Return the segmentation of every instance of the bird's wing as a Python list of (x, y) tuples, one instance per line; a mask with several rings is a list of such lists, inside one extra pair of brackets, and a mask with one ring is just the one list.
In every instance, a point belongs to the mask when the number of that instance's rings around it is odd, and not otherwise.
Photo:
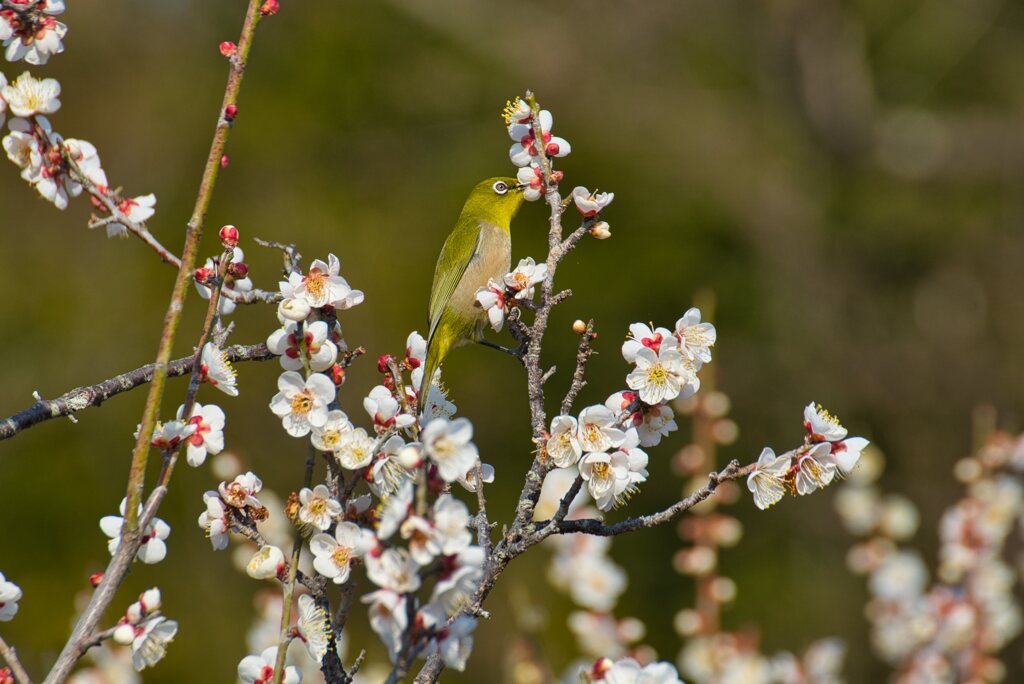
[(429, 323), (428, 344), (434, 333), (443, 313), (468, 266), (480, 247), (482, 231), (478, 221), (472, 219), (466, 220), (461, 219), (447, 239), (437, 261), (430, 298), (428, 319)]

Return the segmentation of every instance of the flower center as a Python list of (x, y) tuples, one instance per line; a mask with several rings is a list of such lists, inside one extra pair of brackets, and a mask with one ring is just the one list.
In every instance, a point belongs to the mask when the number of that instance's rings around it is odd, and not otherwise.
[(309, 413), (313, 407), (313, 399), (308, 389), (296, 394), (292, 399), (291, 404), (291, 413), (303, 415)]
[(303, 282), (308, 292), (319, 299), (326, 291), (326, 285), (328, 278), (327, 274), (318, 270), (313, 270), (303, 278)]
[(334, 549), (331, 555), (333, 562), (340, 567), (346, 566), (350, 561), (352, 553), (352, 548), (340, 545)]
[(327, 503), (325, 499), (319, 498), (314, 498), (309, 504), (309, 509), (313, 514), (318, 516), (322, 514), (326, 511), (327, 507)]
[(666, 385), (668, 373), (662, 364), (658, 364), (647, 369), (647, 380), (650, 385), (662, 386)]
[(325, 446), (332, 450), (340, 442), (341, 432), (337, 430), (331, 429), (324, 432), (322, 436), (322, 441)]
[(593, 472), (596, 477), (603, 479), (608, 477), (610, 470), (608, 463), (604, 462), (600, 462), (593, 465)]

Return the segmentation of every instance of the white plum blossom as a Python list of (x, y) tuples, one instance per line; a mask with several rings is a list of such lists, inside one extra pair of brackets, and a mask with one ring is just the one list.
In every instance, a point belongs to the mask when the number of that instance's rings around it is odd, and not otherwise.
[(24, 18), (18, 23), (13, 22), (15, 15), (8, 10), (0, 11), (0, 39), (3, 43), (6, 61), (13, 62), (23, 60), (30, 65), (37, 66), (45, 65), (51, 56), (63, 52), (64, 48), (62, 41), (67, 32), (67, 26), (53, 17), (66, 11), (64, 0), (41, 0), (32, 9), (39, 12), (32, 20)]
[[(246, 684), (271, 684), (277, 657), (278, 646), (272, 646), (262, 651), (261, 655), (248, 655), (239, 662), (237, 669), (239, 678)], [(301, 671), (294, 666), (287, 666), (282, 677), (283, 684), (300, 684), (302, 679)]]
[(440, 575), (434, 587), (431, 602), (442, 606), (450, 614), (468, 598), (476, 589), (483, 575), (483, 564), (485, 559), (483, 549), (475, 544), (467, 547), (454, 556), (446, 559), (447, 563), (446, 571)]
[(503, 282), (508, 290), (516, 292), (515, 299), (533, 299), (535, 285), (544, 281), (547, 276), (547, 263), (536, 264), (532, 256), (520, 260), (515, 269), (503, 277)]
[(446, 395), (436, 383), (430, 385), (428, 392), (428, 396), (421, 415), (421, 423), (424, 424), (428, 423), (436, 418), (441, 418), (445, 420), (450, 420), (456, 412), (457, 408), (454, 403), (450, 401)]
[(357, 470), (370, 464), (373, 459), (377, 444), (375, 439), (369, 436), (364, 428), (356, 428), (342, 434), (339, 444), (334, 453), (342, 467), (351, 470)]
[(479, 459), (477, 447), (472, 443), (473, 427), (468, 419), (462, 418), (451, 421), (438, 418), (428, 423), (421, 433), (423, 448), (430, 459), (436, 464), (439, 476), (446, 482), (455, 482), (473, 468)]
[[(142, 532), (141, 542), (135, 558), (146, 564), (156, 564), (165, 558), (167, 552), (165, 541), (170, 533), (171, 529), (163, 520), (154, 517), (145, 527)], [(121, 535), (128, 498), (124, 498), (119, 506), (120, 516), (105, 516), (100, 519), (99, 525), (104, 534), (110, 538), (108, 542), (108, 550), (113, 557), (116, 553), (121, 541)], [(142, 512), (142, 507), (140, 503), (138, 510), (140, 517)]]
[[(477, 479), (477, 469), (475, 466), (468, 470), (464, 476), (458, 479), (458, 483), (464, 487), (468, 492), (476, 492), (478, 484)], [(495, 474), (495, 470), (493, 466), (485, 463), (480, 463), (480, 472), (482, 476), (482, 482), (486, 484), (493, 483)]]
[(379, 587), (400, 593), (415, 592), (420, 586), (421, 582), (418, 565), (405, 549), (391, 548), (378, 553), (371, 553), (366, 556), (367, 575), (370, 580)]
[[(440, 654), (445, 666), (460, 672), (464, 671), (472, 650), (474, 640), (473, 633), (477, 625), (477, 619), (466, 615), (460, 615), (449, 625), (440, 630), (435, 640), (431, 641), (424, 653), (428, 657), (436, 651)], [(443, 624), (443, 614), (438, 621)]]
[(523, 194), (525, 201), (536, 201), (543, 195), (543, 174), (539, 166), (535, 164), (531, 164), (518, 169), (517, 174), (517, 181), (523, 188)]
[(310, 540), (309, 545), (314, 555), (313, 565), (317, 572), (339, 584), (345, 583), (349, 577), (352, 559), (363, 557), (374, 545), (373, 534), (350, 522), (342, 522), (337, 525), (334, 536), (323, 533), (314, 535)]
[(341, 447), (343, 435), (351, 431), (353, 427), (345, 413), (338, 409), (334, 409), (328, 412), (327, 420), (324, 425), (312, 428), (311, 441), (314, 447), (325, 452), (336, 452)]
[(579, 466), (581, 476), (587, 484), (589, 492), (601, 510), (608, 510), (619, 503), (633, 491), (635, 485), (646, 480), (648, 475), (646, 468), (648, 461), (648, 455), (638, 448), (639, 440), (636, 430), (630, 428), (621, 447), (612, 453), (598, 452), (591, 452), (584, 455)]
[(134, 627), (135, 635), (131, 642), (131, 652), (133, 668), (137, 671), (141, 671), (158, 663), (166, 653), (167, 645), (172, 641), (178, 630), (178, 623), (161, 616), (155, 616)]
[(583, 409), (579, 416), (579, 441), (583, 452), (599, 452), (620, 446), (625, 442), (625, 433), (616, 426), (617, 416), (605, 405), (594, 405)]
[(427, 345), (426, 341), (418, 331), (414, 331), (407, 336), (406, 345), (406, 364), (411, 369), (410, 376), (411, 385), (415, 388), (421, 388), (423, 380), (424, 367), (426, 356)]
[(796, 483), (797, 492), (801, 495), (808, 495), (817, 489), (826, 487), (834, 479), (837, 469), (835, 460), (832, 456), (829, 443), (824, 442), (805, 449), (796, 455), (797, 466)]
[(298, 636), (304, 644), (308, 653), (319, 666), (328, 650), (331, 633), (330, 620), (323, 608), (317, 605), (314, 599), (306, 593), (298, 597), (299, 614), (296, 626)]
[(686, 311), (682, 317), (676, 321), (674, 334), (679, 343), (680, 349), (689, 359), (708, 364), (711, 360), (711, 348), (716, 343), (717, 333), (714, 325), (709, 322), (701, 322), (701, 313), (699, 308), (693, 307)]
[[(151, 218), (155, 213), (156, 196), (151, 193), (146, 195), (122, 199), (117, 203), (117, 213), (128, 221), (135, 224), (139, 224)], [(118, 222), (114, 222), (106, 224), (106, 233), (108, 238), (115, 237), (125, 237), (128, 233), (128, 226)], [(106, 182), (96, 184), (105, 186)], [(80, 168), (82, 163), (78, 161)]]
[(322, 531), (330, 527), (334, 519), (340, 517), (342, 513), (342, 505), (330, 495), (330, 491), (326, 485), (320, 484), (313, 489), (302, 488), (298, 494), (300, 505), (298, 512), (298, 517), (301, 522), (311, 525)]
[(256, 474), (250, 471), (236, 476), (231, 483), (221, 482), (218, 488), (218, 494), (227, 505), (241, 509), (249, 507), (262, 509), (262, 505), (255, 495), (262, 490), (262, 482)]
[(583, 453), (578, 434), (578, 423), (576, 419), (570, 416), (556, 416), (551, 420), (550, 433), (545, 445), (546, 450), (555, 465), (561, 468), (573, 466), (579, 461)]
[(855, 467), (859, 460), (862, 452), (869, 444), (868, 440), (858, 437), (852, 437), (832, 444), (832, 454), (835, 459), (837, 467), (843, 475), (848, 474)]
[[(538, 149), (532, 117), (523, 123), (510, 123), (508, 130), (510, 138), (516, 142), (512, 145), (509, 151), (510, 160), (518, 167), (525, 167), (540, 159), (540, 150)], [(571, 153), (571, 147), (565, 139), (552, 136), (551, 131), (553, 123), (553, 118), (549, 110), (541, 110), (537, 116), (542, 135), (543, 152), (549, 157), (563, 157)]]
[(429, 520), (417, 515), (410, 515), (402, 524), (400, 528), (401, 537), (408, 542), (408, 550), (412, 559), (422, 567), (432, 563), (436, 555), (436, 544), (432, 544), (435, 531)]
[(187, 439), (197, 431), (198, 427), (196, 423), (187, 423), (179, 420), (156, 424), (150, 442), (151, 446), (162, 451), (171, 452), (177, 450), (183, 440)]
[(577, 208), (582, 215), (587, 218), (595, 216), (598, 214), (614, 200), (614, 193), (603, 192), (599, 194), (597, 191), (591, 192), (585, 187), (581, 186), (576, 186), (572, 191), (571, 196)]
[(475, 297), (478, 304), (483, 308), (487, 315), (489, 323), (494, 331), (499, 332), (503, 328), (506, 303), (505, 299), (506, 290), (503, 284), (490, 279), (486, 288), (482, 288), (477, 291)]
[(383, 385), (378, 385), (373, 388), (367, 397), (363, 401), (364, 408), (371, 418), (373, 418), (375, 427), (378, 433), (382, 433), (394, 428), (403, 428), (411, 426), (416, 420), (414, 416), (406, 413), (402, 413), (401, 406), (399, 402), (388, 388)]
[(49, 78), (37, 80), (27, 71), (21, 74), (16, 80), (0, 88), (0, 95), (7, 104), (10, 111), (14, 116), (26, 118), (41, 114), (51, 114), (59, 110), (61, 104), (59, 98), (61, 91), (61, 86), (55, 79)]
[(627, 577), (625, 571), (603, 555), (587, 554), (581, 556), (575, 561), (571, 579), (569, 581), (569, 592), (574, 602), (589, 609), (601, 612), (608, 612), (614, 607), (627, 584)]
[(12, 620), (19, 609), (18, 602), (23, 596), (22, 591), (18, 585), (6, 579), (2, 573), (0, 573), (0, 621), (6, 622)]
[(329, 254), (328, 264), (319, 259), (313, 261), (307, 274), (303, 275), (294, 272), (289, 274), (288, 281), (280, 282), (280, 290), (286, 299), (301, 299), (312, 308), (321, 308), (328, 305), (340, 310), (350, 308), (362, 302), (365, 296), (361, 291), (353, 290), (345, 279), (339, 275), (340, 269), (340, 262), (334, 254)]
[(227, 354), (213, 343), (209, 342), (204, 345), (201, 355), (200, 364), (200, 375), (202, 380), (209, 383), (229, 396), (238, 396), (239, 392), (236, 383), (236, 373), (227, 358)]
[(641, 323), (630, 324), (628, 339), (623, 343), (622, 350), (623, 358), (629, 363), (635, 363), (637, 352), (644, 348), (649, 348), (658, 353), (663, 344), (670, 347), (677, 346), (678, 342), (667, 328), (659, 327), (654, 329), (649, 325)]
[[(2, 144), (9, 159), (22, 170), (21, 177), (25, 180), (31, 182), (41, 173), (42, 161), (40, 147), (33, 133), (31, 123), (24, 119), (17, 118), (10, 120), (9, 127), (11, 132), (3, 139)], [(0, 123), (2, 123), (6, 103), (0, 97)], [(0, 74), (0, 87), (5, 83)], [(45, 117), (41, 119), (45, 121)]]
[[(223, 431), (225, 424), (225, 414), (218, 406), (211, 404), (203, 405), (195, 401), (192, 407), (187, 424), (193, 425), (195, 429), (186, 439), (186, 455), (188, 464), (195, 467), (203, 464), (208, 455), (217, 455), (224, 447), (224, 438)], [(180, 406), (177, 413), (177, 420), (182, 420), (182, 413), (185, 406)]]
[(361, 601), (369, 605), (370, 625), (373, 630), (385, 645), (391, 659), (394, 660), (401, 647), (402, 636), (408, 624), (408, 615), (405, 598), (401, 594), (385, 589), (381, 589), (362, 596)]
[(792, 459), (791, 453), (787, 453), (777, 456), (771, 448), (765, 447), (759, 457), (754, 469), (747, 478), (747, 488), (752, 492), (755, 504), (759, 509), (764, 510), (781, 500), (785, 493), (785, 477), (790, 467)]
[(637, 393), (630, 391), (624, 391), (613, 394), (606, 400), (605, 405), (618, 416), (622, 416), (633, 406), (632, 413), (625, 418), (624, 424), (637, 430), (640, 446), (647, 447), (655, 446), (670, 433), (678, 429), (673, 410), (668, 404), (648, 405), (641, 402), (637, 405), (633, 404), (637, 399)]
[(273, 397), (270, 403), (271, 411), (282, 419), (283, 427), (288, 434), (294, 437), (304, 437), (315, 427), (323, 427), (326, 423), (328, 415), (328, 405), (335, 399), (336, 391), (334, 383), (325, 375), (318, 373), (312, 374), (305, 380), (298, 372), (286, 371), (279, 376), (278, 383), (279, 392)]
[[(655, 662), (643, 666), (635, 660), (627, 657), (612, 663), (607, 659), (603, 659), (594, 665), (593, 672), (598, 676), (591, 681), (607, 684), (683, 684), (674, 666), (667, 662)], [(739, 684), (740, 679), (730, 680)]]
[(434, 534), (431, 540), (436, 555), (455, 555), (470, 545), (473, 538), (468, 529), (470, 522), (470, 516), (466, 505), (449, 494), (442, 494), (435, 502), (433, 508), (433, 520)]
[(212, 545), (215, 550), (222, 550), (228, 547), (230, 522), (228, 515), (228, 509), (216, 491), (208, 491), (203, 494), (203, 500), (207, 509), (201, 513), (198, 520), (199, 527), (204, 530)]
[(279, 547), (272, 545), (263, 545), (252, 557), (246, 565), (246, 574), (255, 579), (273, 579), (277, 577), (285, 570), (285, 560), (283, 552)]
[(914, 551), (902, 550), (887, 554), (879, 566), (871, 574), (869, 582), (872, 595), (885, 599), (900, 601), (908, 601), (921, 595), (928, 585), (928, 572), (927, 567), (919, 555)]
[(298, 323), (290, 322), (270, 335), (266, 343), (269, 351), (278, 355), (281, 365), (285, 370), (294, 371), (302, 370), (304, 366), (303, 359), (308, 358), (309, 368), (314, 371), (323, 371), (331, 367), (337, 359), (338, 349), (328, 338), (329, 332), (327, 323), (322, 320), (304, 325), (301, 337), (298, 331)]
[(414, 492), (414, 485), (410, 479), (406, 479), (395, 492), (383, 498), (380, 510), (377, 533), (379, 539), (387, 539), (394, 534), (410, 513)]
[(368, 483), (373, 493), (379, 496), (395, 491), (402, 483), (410, 477), (410, 473), (401, 465), (398, 455), (406, 446), (404, 441), (399, 435), (393, 435), (380, 446), (370, 469)]
[(626, 376), (627, 385), (638, 393), (639, 398), (646, 404), (654, 405), (680, 397), (684, 388), (693, 388), (687, 392), (686, 396), (692, 395), (699, 386), (699, 381), (694, 374), (688, 373), (683, 363), (683, 357), (677, 348), (662, 345), (657, 353), (648, 347), (638, 350), (635, 357), (636, 368)]
[(840, 424), (837, 418), (832, 415), (822, 407), (811, 402), (804, 408), (804, 426), (808, 433), (808, 437), (811, 442), (837, 442), (843, 440), (847, 435), (847, 429)]

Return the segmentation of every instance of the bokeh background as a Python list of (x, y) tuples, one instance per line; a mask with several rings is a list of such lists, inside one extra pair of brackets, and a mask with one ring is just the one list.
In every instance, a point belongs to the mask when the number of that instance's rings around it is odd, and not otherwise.
[[(493, 3), (467, 1), (283, 2), (280, 14), (260, 27), (241, 98), (239, 115), (207, 224), (236, 223), (245, 235), (295, 242), (306, 257), (338, 253), (349, 282), (366, 292), (366, 303), (342, 316), (348, 340), (376, 354), (401, 351), (407, 332), (423, 325), (434, 256), (473, 182), (512, 171), (500, 112), (505, 100), (532, 87), (574, 149), (561, 163), (567, 182), (614, 191), (611, 242), (584, 241), (558, 275), (577, 294), (554, 316), (547, 359), (565, 369), (573, 347), (572, 319), (594, 317), (601, 337), (583, 402), (595, 403), (622, 386), (626, 368), (617, 350), (630, 321), (673, 323), (703, 288), (716, 293), (719, 338), (714, 365), (742, 434), (721, 456), (752, 460), (765, 444), (787, 449), (801, 439), (801, 409), (810, 399), (823, 403), (889, 456), (884, 488), (907, 494), (922, 510), (921, 550), (934, 551), (936, 518), (959, 491), (950, 466), (971, 447), (970, 411), (992, 402), (1007, 427), (1016, 425), (1024, 402), (1024, 319), (1020, 298), (1024, 243), (1024, 6), (1000, 0), (586, 1)], [(95, 142), (112, 183), (159, 197), (153, 232), (179, 250), (227, 74), (216, 44), (237, 37), (243, 2), (69, 2), (66, 52), (32, 73), (60, 79), (63, 107), (51, 120), (61, 133)], [(173, 274), (137, 241), (113, 241), (85, 229), (89, 203), (79, 199), (63, 214), (38, 198), (6, 161), (0, 167), (0, 414), (30, 405), (33, 389), (50, 397), (151, 361)], [(79, 414), (80, 422), (51, 421), (0, 445), (0, 569), (26, 591), (18, 618), (2, 627), (33, 673), (44, 673), (68, 631), (74, 595), (106, 561), (105, 540), (95, 523), (120, 501), (143, 390)], [(865, 588), (843, 565), (849, 544), (825, 492), (760, 513), (746, 500), (735, 508), (747, 528), (744, 541), (721, 561), (740, 588), (737, 602), (723, 614), (726, 627), (759, 627), (765, 650), (801, 649), (818, 636), (838, 635), (850, 644), (849, 681), (877, 681), (885, 671), (870, 653), (863, 610)], [(236, 573), (227, 554), (214, 555), (196, 525), (201, 493), (218, 481), (208, 468), (181, 468), (161, 514), (174, 528), (167, 562), (134, 571), (116, 611), (139, 589), (158, 583), (182, 629), (167, 658), (146, 681), (231, 681), (250, 619), (254, 582)], [(453, 356), (446, 373), (456, 403), (477, 425), (480, 451), (499, 470), (490, 505), (507, 518), (530, 452), (523, 373), (510, 359), (480, 347)], [(659, 655), (672, 660), (680, 647), (671, 618), (692, 600), (693, 584), (670, 567), (679, 539), (668, 527), (615, 541), (615, 557), (631, 574), (619, 613), (643, 618)], [(199, 396), (227, 408), (229, 447), (273, 489), (286, 494), (300, 482), (304, 449), (285, 435), (267, 409), (278, 368), (268, 364), (240, 366), (241, 397)], [(509, 610), (510, 590), (524, 587), (548, 612), (544, 654), (561, 667), (575, 652), (563, 620), (570, 603), (543, 583), (544, 555), (514, 564), (488, 606), (499, 616)], [(688, 440), (685, 427), (652, 452), (652, 477), (627, 510), (649, 511), (673, 501), (681, 485), (670, 469), (671, 454)], [(512, 629), (501, 617), (481, 626), (467, 681), (491, 681)], [(546, 216), (532, 204), (517, 219), (513, 255), (543, 256)], [(276, 326), (272, 310), (252, 306), (236, 313), (235, 343), (261, 341)], [(351, 369), (344, 408), (358, 417), (362, 395), (379, 379), (372, 359)], [(274, 287), (280, 256), (246, 242), (246, 254), (257, 286)], [(193, 292), (177, 348), (188, 353), (203, 308)], [(172, 413), (185, 384), (172, 381), (163, 414)], [(1007, 658), (1012, 678), (1020, 675), (1020, 655)], [(217, 250), (215, 231), (209, 231), (203, 253)], [(0, 64), (12, 79), (25, 65)]]

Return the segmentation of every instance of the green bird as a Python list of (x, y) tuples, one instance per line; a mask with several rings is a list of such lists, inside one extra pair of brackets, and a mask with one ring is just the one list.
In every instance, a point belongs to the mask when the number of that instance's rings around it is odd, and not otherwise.
[(509, 271), (511, 263), (511, 222), (524, 201), (523, 189), (515, 178), (497, 177), (482, 181), (475, 186), (465, 203), (458, 221), (446, 240), (437, 261), (429, 303), (427, 347), (423, 378), (419, 398), (419, 412), (423, 411), (435, 371), (453, 348), (482, 340), (487, 318), (486, 313), (476, 301), (476, 291), (487, 286), (489, 279), (499, 279)]

